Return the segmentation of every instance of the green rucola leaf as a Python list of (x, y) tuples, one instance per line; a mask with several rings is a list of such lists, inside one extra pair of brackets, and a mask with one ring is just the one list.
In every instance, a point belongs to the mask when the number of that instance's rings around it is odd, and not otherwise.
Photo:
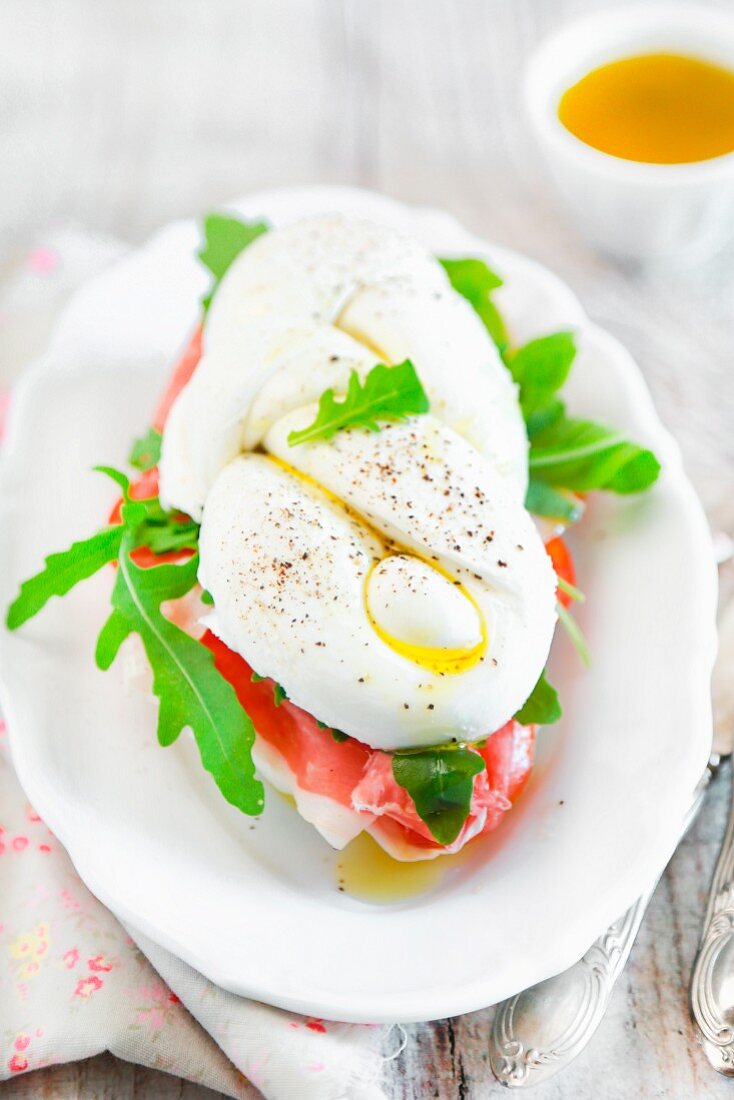
[(356, 371), (351, 373), (346, 396), (341, 400), (336, 400), (333, 389), (327, 389), (321, 396), (316, 417), (312, 424), (304, 429), (290, 432), (288, 439), (289, 445), (293, 446), (318, 439), (329, 440), (337, 431), (347, 428), (364, 428), (374, 431), (379, 431), (379, 421), (401, 421), (409, 416), (428, 413), (429, 402), (412, 363), (406, 360), (400, 364), (393, 366), (378, 364), (369, 371), (362, 384)]
[(660, 472), (660, 465), (652, 452), (627, 441), (621, 433), (591, 421), (562, 418), (533, 437), (529, 457), (529, 468), (532, 479), (578, 491), (605, 489), (624, 494), (643, 491), (653, 484)]
[(101, 473), (113, 481), (118, 486), (122, 493), (125, 501), (129, 501), (129, 496), (130, 482), (127, 476), (122, 471), (110, 466), (98, 465), (92, 468), (94, 472)]
[(559, 575), (557, 578), (557, 588), (567, 595), (574, 602), (584, 603), (586, 599), (585, 595), (582, 591)]
[(152, 468), (158, 464), (160, 457), (162, 434), (151, 426), (145, 435), (136, 439), (132, 447), (128, 460), (131, 466), (143, 472)]
[(530, 443), (539, 434), (565, 417), (565, 406), (561, 400), (554, 398), (541, 408), (536, 409), (525, 417), (526, 432)]
[(325, 730), (329, 730), (333, 740), (336, 742), (341, 743), (349, 740), (349, 735), (348, 735), (337, 729), (330, 727), (325, 723), (317, 719), (316, 723), (319, 729)]
[(6, 623), (10, 630), (16, 629), (39, 612), (52, 596), (62, 596), (69, 592), (76, 584), (90, 577), (108, 563), (116, 559), (119, 552), (123, 528), (119, 524), (105, 529), (85, 540), (73, 543), (68, 550), (52, 554), (46, 558), (44, 569), (21, 585), (18, 595), (8, 609)]
[(580, 517), (583, 510), (580, 502), (569, 492), (557, 489), (531, 477), (529, 482), (525, 500), (525, 507), (531, 514), (558, 520), (566, 524), (575, 523)]
[(588, 645), (581, 629), (571, 614), (562, 604), (557, 603), (557, 613), (560, 622), (577, 652), (583, 664), (588, 668), (591, 666), (591, 659)]
[[(571, 332), (558, 332), (530, 341), (509, 356), (506, 361), (514, 379), (519, 387), (520, 405), (526, 422), (535, 414), (541, 413), (552, 403), (556, 393), (566, 383), (576, 352), (575, 338)], [(551, 406), (555, 415), (559, 407), (555, 403)]]
[(214, 277), (214, 282), (210, 291), (204, 300), (203, 305), (207, 309), (222, 278), (235, 258), (258, 237), (268, 231), (269, 225), (263, 220), (244, 222), (234, 217), (220, 214), (210, 214), (204, 220), (204, 242), (198, 254), (200, 260), (210, 270)]
[(165, 522), (157, 523), (146, 522), (139, 536), (139, 545), (145, 545), (155, 554), (162, 554), (177, 551), (196, 551), (198, 546), (199, 525), (188, 519), (178, 519), (175, 514), (169, 513)]
[(147, 546), (156, 554), (162, 554), (167, 552), (188, 550), (194, 552), (198, 550), (199, 525), (184, 514), (164, 510), (157, 496), (132, 503), (142, 506), (136, 534), (137, 544)]
[(557, 692), (548, 681), (544, 670), (523, 707), (515, 714), (515, 719), (523, 725), (547, 725), (552, 724), (559, 720), (562, 714)]
[(476, 258), (448, 259), (444, 258), (439, 260), (446, 271), (453, 288), (468, 300), (479, 316), (502, 356), (508, 351), (510, 342), (508, 333), (501, 315), (491, 299), (492, 292), (503, 285), (502, 279), (483, 261)]
[(109, 668), (126, 636), (134, 632), (140, 636), (153, 674), (153, 691), (159, 700), (158, 739), (162, 745), (171, 745), (184, 727), (190, 727), (194, 734), (205, 769), (211, 773), (221, 792), (228, 801), (247, 814), (258, 815), (263, 809), (263, 787), (255, 777), (251, 754), (255, 733), (252, 723), (238, 701), (235, 691), (216, 669), (212, 652), (169, 621), (161, 611), (161, 603), (184, 596), (196, 583), (198, 556), (180, 564), (164, 564), (143, 570), (129, 557), (136, 544), (128, 532), (123, 537), (112, 601), (113, 611), (98, 639), (96, 661), (101, 670)]
[(476, 752), (463, 746), (455, 747), (438, 747), (415, 751), (394, 753), (392, 763), (393, 775), (396, 781), (412, 797), (417, 812), (437, 841), (444, 845), (452, 843), (458, 836), (469, 814), (475, 776), (485, 768), (485, 760)]

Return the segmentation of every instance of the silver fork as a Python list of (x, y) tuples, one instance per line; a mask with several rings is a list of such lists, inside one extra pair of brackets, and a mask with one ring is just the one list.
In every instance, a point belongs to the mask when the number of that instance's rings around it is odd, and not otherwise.
[[(502, 1002), (497, 1008), (490, 1037), (490, 1063), (496, 1078), (510, 1088), (526, 1088), (545, 1081), (567, 1066), (591, 1040), (605, 1014), (614, 986), (626, 963), (648, 905), (660, 876), (643, 896), (594, 942), (582, 958), (568, 969)], [(719, 916), (713, 932), (712, 946), (702, 950), (698, 964), (705, 996), (696, 995), (695, 1003), (705, 1006), (699, 1015), (694, 1007), (694, 1014), (720, 1055), (720, 1071), (734, 1075), (734, 990), (729, 989), (726, 1020), (721, 1015), (720, 996), (717, 1001), (709, 991), (718, 961), (728, 958), (730, 975), (734, 970), (734, 811), (721, 857), (721, 884), (725, 881), (728, 893), (711, 902), (709, 917)], [(734, 747), (734, 719), (730, 714), (734, 698), (729, 680), (734, 664), (734, 601), (727, 607), (726, 620), (732, 622), (731, 637), (722, 631), (712, 687), (714, 698), (714, 743), (708, 765), (698, 785), (678, 839), (682, 839), (698, 813), (710, 780)], [(726, 923), (726, 935), (721, 937), (722, 922)]]
[[(647, 891), (597, 939), (579, 961), (566, 970), (504, 1001), (497, 1007), (490, 1038), (490, 1064), (495, 1075), (502, 1084), (512, 1088), (525, 1088), (545, 1081), (566, 1067), (588, 1044), (605, 1015), (614, 986), (626, 963), (648, 905), (659, 880), (660, 875)], [(681, 834), (682, 839), (699, 810), (709, 782), (722, 758), (713, 753), (697, 787), (694, 800), (686, 816)]]

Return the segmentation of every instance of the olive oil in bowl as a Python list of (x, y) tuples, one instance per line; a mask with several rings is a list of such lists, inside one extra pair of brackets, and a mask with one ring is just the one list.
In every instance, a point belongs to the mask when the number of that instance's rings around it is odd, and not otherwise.
[(583, 142), (605, 153), (628, 160), (656, 164), (681, 164), (707, 160), (734, 152), (734, 71), (706, 61), (676, 53), (651, 53), (617, 60), (592, 70), (563, 94), (558, 107), (558, 118), (568, 130)]

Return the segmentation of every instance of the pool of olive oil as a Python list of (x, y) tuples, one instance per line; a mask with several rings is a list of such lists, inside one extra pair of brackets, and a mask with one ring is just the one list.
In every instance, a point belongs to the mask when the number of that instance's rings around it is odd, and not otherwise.
[(408, 900), (427, 893), (440, 883), (449, 869), (465, 861), (464, 854), (467, 850), (452, 856), (440, 856), (430, 860), (411, 862), (401, 862), (392, 858), (366, 833), (362, 833), (349, 843), (339, 856), (336, 866), (337, 881), (340, 890), (357, 899), (377, 904), (390, 904)]
[(706, 160), (734, 151), (734, 71), (697, 58), (671, 53), (651, 53), (617, 60), (592, 70), (563, 94), (558, 107), (558, 116), (565, 127), (585, 143), (611, 155), (634, 161), (661, 164), (677, 164)]

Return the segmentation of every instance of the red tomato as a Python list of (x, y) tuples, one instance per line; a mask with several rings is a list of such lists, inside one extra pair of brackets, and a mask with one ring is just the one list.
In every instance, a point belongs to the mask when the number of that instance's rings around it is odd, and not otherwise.
[[(563, 538), (557, 537), (546, 543), (546, 549), (550, 557), (557, 576), (571, 585), (575, 587), (576, 577), (574, 563), (570, 552)], [(561, 590), (558, 593), (558, 600), (562, 606), (567, 607), (573, 602), (569, 594)]]
[(153, 426), (157, 431), (162, 432), (172, 405), (175, 399), (191, 378), (202, 355), (202, 339), (203, 329), (201, 324), (194, 332), (175, 369), (161, 398), (153, 419)]

